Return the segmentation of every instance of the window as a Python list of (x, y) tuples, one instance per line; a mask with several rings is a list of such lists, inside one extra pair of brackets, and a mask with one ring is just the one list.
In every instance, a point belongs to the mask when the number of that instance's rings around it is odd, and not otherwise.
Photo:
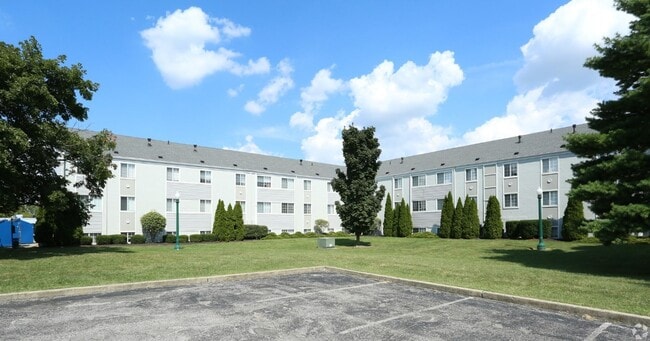
[(304, 204), (304, 214), (311, 214), (311, 204)]
[(245, 186), (246, 184), (246, 175), (244, 174), (236, 174), (236, 185), (239, 186)]
[(124, 196), (119, 199), (121, 199), (120, 210), (123, 211), (135, 211), (135, 197), (126, 197)]
[(328, 214), (332, 215), (335, 214), (336, 214), (335, 205), (333, 204), (328, 204), (327, 207)]
[(452, 181), (452, 173), (450, 172), (444, 172), (442, 173), (437, 173), (437, 184), (450, 184)]
[(271, 180), (270, 176), (258, 176), (257, 179), (257, 187), (261, 187), (270, 188), (271, 186)]
[(402, 178), (397, 178), (395, 179), (394, 180), (394, 188), (397, 189), (401, 189), (402, 187)]
[(257, 205), (257, 212), (260, 213), (271, 213), (271, 203), (269, 202), (258, 202)]
[(551, 158), (547, 159), (542, 159), (542, 172), (545, 173), (553, 173), (558, 171), (558, 159), (554, 158), (550, 159)]
[(167, 170), (167, 181), (179, 181), (179, 170), (178, 168), (174, 168), (168, 167)]
[(437, 205), (436, 208), (437, 211), (441, 211), (443, 207), (445, 200), (446, 199), (437, 199), (436, 202)]
[(556, 191), (546, 191), (548, 192), (543, 192), (542, 202), (544, 206), (557, 206), (558, 204), (558, 192)]
[(412, 230), (413, 233), (418, 233), (427, 232), (427, 228), (423, 227), (414, 227)]
[(235, 203), (240, 205), (242, 212), (242, 214), (246, 214), (245, 213), (246, 202), (244, 201), (236, 201)]
[(121, 165), (120, 176), (124, 178), (134, 178), (135, 176), (135, 164), (122, 163)]
[(294, 229), (283, 229), (282, 228), (281, 233), (285, 233), (292, 234), (294, 233)]
[(303, 233), (310, 233), (313, 231), (310, 229), (303, 229)]
[(282, 178), (281, 185), (283, 189), (294, 189), (294, 179), (284, 178)]
[(477, 170), (476, 168), (472, 168), (470, 169), (466, 169), (466, 181), (476, 181), (477, 179)]
[(517, 165), (516, 163), (513, 163), (509, 164), (504, 164), (504, 177), (516, 177), (518, 174), (517, 169)]
[(169, 198), (167, 199), (166, 200), (166, 211), (169, 212), (173, 212), (174, 210), (174, 199)]
[(210, 212), (211, 210), (211, 200), (200, 200), (200, 212)]
[(424, 186), (426, 185), (426, 178), (424, 175), (421, 175), (417, 176), (412, 176), (412, 185), (413, 187)]
[(282, 211), (280, 211), (284, 214), (293, 214), (294, 212), (294, 204), (292, 203), (282, 203)]
[(504, 207), (509, 208), (513, 208), (518, 207), (518, 194), (505, 194), (504, 197)]
[(87, 195), (80, 195), (81, 200), (88, 205), (89, 211), (92, 212), (101, 212), (102, 210), (102, 198), (100, 197), (91, 197)]
[(307, 190), (311, 190), (311, 180), (304, 180), (303, 183), (304, 190), (309, 191)]
[(327, 192), (333, 192), (333, 188), (331, 182), (328, 182), (327, 185)]
[(208, 184), (211, 183), (211, 171), (202, 171), (204, 170), (200, 171), (200, 183), (204, 183)]
[(413, 212), (421, 212), (426, 211), (426, 201), (424, 200), (420, 200), (422, 201), (412, 201), (412, 208)]

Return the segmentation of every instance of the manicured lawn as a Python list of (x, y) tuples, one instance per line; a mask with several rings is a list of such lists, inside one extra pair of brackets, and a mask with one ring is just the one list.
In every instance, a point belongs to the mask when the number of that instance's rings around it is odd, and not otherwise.
[(326, 265), (405, 278), (536, 298), (650, 316), (650, 245), (615, 245), (607, 247), (601, 245), (545, 241), (549, 251), (542, 252), (534, 251), (537, 241), (489, 240), (464, 240), (364, 237), (362, 241), (369, 242), (371, 246), (351, 247), (347, 241), (338, 239), (336, 249), (317, 249), (315, 239), (292, 239), (227, 243), (209, 243), (183, 244), (183, 250), (175, 251), (172, 244), (68, 248), (0, 250), (0, 293), (152, 280), (215, 275)]

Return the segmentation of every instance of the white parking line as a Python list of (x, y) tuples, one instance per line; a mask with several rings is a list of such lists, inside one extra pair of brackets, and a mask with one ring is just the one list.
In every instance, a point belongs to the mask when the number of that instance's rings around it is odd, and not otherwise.
[(611, 325), (612, 324), (607, 322), (602, 324), (587, 337), (583, 340), (588, 341), (592, 341), (596, 339), (601, 333)]
[(279, 300), (288, 299), (292, 298), (301, 297), (326, 293), (330, 292), (341, 291), (359, 288), (367, 287), (382, 284), (389, 283), (386, 281), (381, 281), (383, 282), (378, 282), (353, 286), (331, 289), (313, 292), (302, 293), (270, 298), (257, 301), (258, 303)]
[(438, 309), (454, 304), (464, 301), (472, 299), (472, 297), (466, 297), (461, 299), (445, 303), (432, 307), (400, 315), (377, 321), (375, 321), (359, 326), (339, 332), (339, 334), (346, 334), (354, 331), (383, 323), (401, 318), (419, 313)]

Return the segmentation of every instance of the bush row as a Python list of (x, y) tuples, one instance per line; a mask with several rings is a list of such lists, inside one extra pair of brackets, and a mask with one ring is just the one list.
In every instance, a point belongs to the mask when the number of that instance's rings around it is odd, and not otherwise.
[[(506, 233), (505, 237), (512, 239), (528, 239), (539, 238), (539, 229), (538, 220), (521, 220), (517, 221), (506, 221)], [(544, 238), (551, 238), (551, 229), (552, 229), (550, 220), (542, 220), (543, 226)]]
[(303, 238), (307, 238), (330, 237), (349, 237), (351, 234), (341, 231), (336, 232), (332, 232), (323, 234), (319, 234), (314, 232), (303, 233), (301, 232), (296, 232), (292, 234), (284, 232), (279, 235), (273, 232), (269, 232), (263, 239), (267, 240), (270, 239), (280, 239)]

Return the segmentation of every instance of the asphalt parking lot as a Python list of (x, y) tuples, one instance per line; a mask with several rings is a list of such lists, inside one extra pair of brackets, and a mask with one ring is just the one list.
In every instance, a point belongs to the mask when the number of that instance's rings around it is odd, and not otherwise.
[(482, 298), (465, 296), (401, 283), (340, 272), (315, 270), (299, 273), (282, 273), (271, 276), (254, 276), (189, 285), (170, 286), (60, 297), (0, 300), (0, 339), (5, 340), (227, 340), (559, 340), (628, 340), (649, 339), (642, 329), (611, 322), (584, 319), (579, 316)]

